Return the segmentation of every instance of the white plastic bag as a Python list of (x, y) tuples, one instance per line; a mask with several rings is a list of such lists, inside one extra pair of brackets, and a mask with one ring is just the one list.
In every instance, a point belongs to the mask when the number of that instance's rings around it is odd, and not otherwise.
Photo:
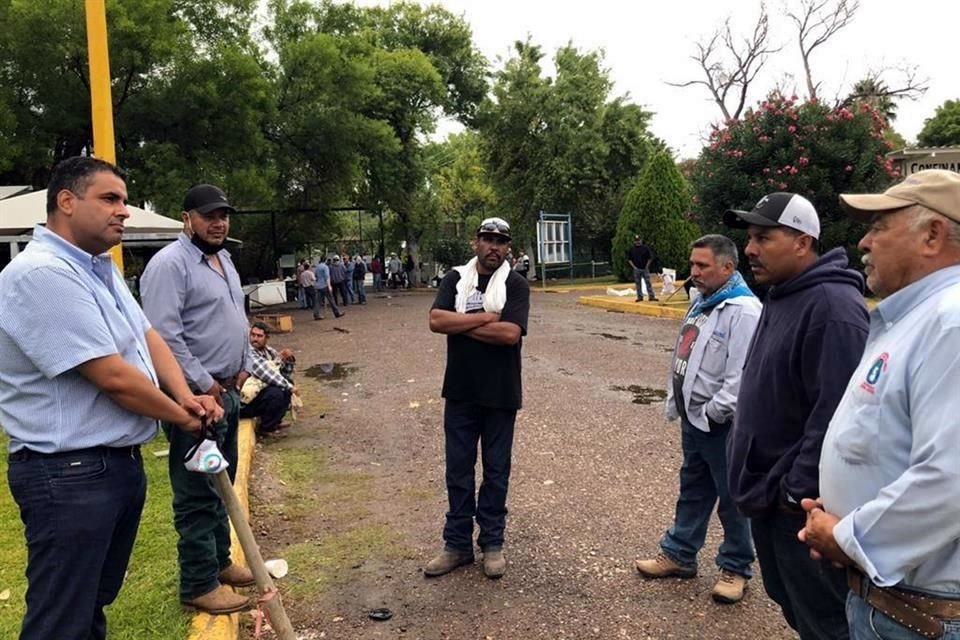
[(229, 463), (219, 449), (216, 439), (205, 435), (193, 446), (189, 449), (184, 457), (184, 465), (190, 471), (212, 474), (215, 474), (228, 468)]

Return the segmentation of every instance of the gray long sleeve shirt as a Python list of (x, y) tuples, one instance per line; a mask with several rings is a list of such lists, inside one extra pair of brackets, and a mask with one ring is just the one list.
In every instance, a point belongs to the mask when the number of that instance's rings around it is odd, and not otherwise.
[(177, 241), (165, 247), (150, 260), (141, 278), (141, 289), (144, 312), (153, 326), (169, 345), (192, 387), (204, 392), (212, 386), (214, 378), (232, 377), (248, 367), (248, 327), (239, 275), (227, 251), (222, 249), (217, 255), (224, 272), (223, 276), (210, 265), (207, 258), (182, 232)]

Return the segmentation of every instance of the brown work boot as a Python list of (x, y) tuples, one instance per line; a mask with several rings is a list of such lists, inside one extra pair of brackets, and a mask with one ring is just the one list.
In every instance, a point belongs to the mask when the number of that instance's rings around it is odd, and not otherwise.
[(713, 600), (718, 603), (725, 604), (733, 604), (742, 600), (747, 584), (747, 578), (739, 574), (723, 569), (721, 569), (718, 579), (711, 593)]
[(465, 552), (445, 549), (429, 562), (424, 569), (424, 575), (430, 577), (440, 576), (448, 573), (461, 566), (474, 563), (474, 557), (472, 552)]
[(674, 577), (686, 579), (696, 577), (697, 573), (696, 567), (688, 567), (681, 565), (662, 552), (652, 559), (642, 560), (636, 560), (636, 568), (639, 573), (647, 578), (663, 578)]
[(504, 575), (506, 566), (506, 561), (503, 553), (501, 549), (492, 549), (483, 553), (483, 570), (486, 577), (493, 579), (499, 579)]
[(190, 600), (182, 601), (182, 605), (186, 608), (192, 610), (202, 611), (212, 615), (228, 614), (253, 608), (253, 604), (250, 599), (234, 592), (229, 588), (223, 585), (218, 585), (215, 589), (205, 594)]
[(231, 564), (221, 571), (218, 576), (219, 583), (235, 587), (245, 587), (254, 586), (256, 582), (251, 570), (248, 568), (240, 566), (236, 564)]

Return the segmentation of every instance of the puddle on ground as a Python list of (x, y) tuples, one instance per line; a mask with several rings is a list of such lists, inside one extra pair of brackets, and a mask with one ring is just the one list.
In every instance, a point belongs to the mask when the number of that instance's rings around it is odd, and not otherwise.
[(359, 370), (354, 366), (350, 366), (351, 362), (329, 362), (314, 365), (306, 369), (303, 373), (308, 377), (315, 379), (329, 381), (340, 381)]
[(633, 403), (647, 405), (665, 400), (667, 395), (666, 390), (658, 389), (636, 385), (623, 386), (619, 385), (612, 385), (609, 390), (618, 391), (626, 391), (634, 394)]
[(629, 339), (625, 336), (623, 336), (607, 333), (593, 332), (589, 335), (599, 336), (608, 339), (620, 341)]

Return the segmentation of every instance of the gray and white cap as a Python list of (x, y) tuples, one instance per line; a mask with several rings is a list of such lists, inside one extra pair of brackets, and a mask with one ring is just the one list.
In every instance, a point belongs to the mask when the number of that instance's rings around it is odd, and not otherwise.
[(765, 196), (749, 212), (731, 209), (724, 212), (723, 221), (726, 226), (734, 228), (747, 228), (750, 224), (769, 227), (783, 226), (791, 228), (818, 239), (820, 232), (820, 224), (818, 214), (810, 201), (797, 194), (782, 192), (776, 192)]

